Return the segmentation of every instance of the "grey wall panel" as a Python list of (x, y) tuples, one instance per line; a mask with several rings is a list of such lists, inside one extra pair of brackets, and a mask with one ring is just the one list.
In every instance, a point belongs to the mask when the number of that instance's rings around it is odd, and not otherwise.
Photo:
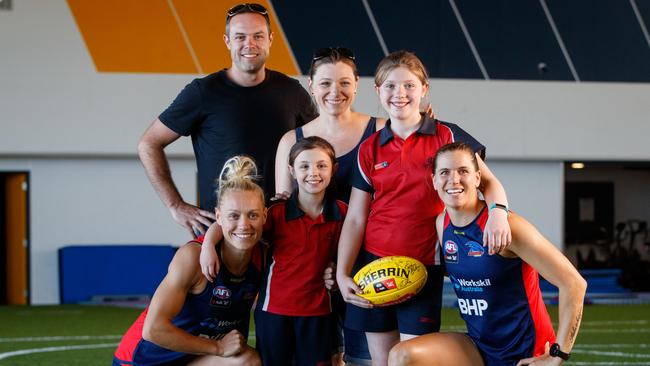
[(646, 30), (650, 31), (650, 0), (634, 0), (638, 10), (643, 20)]
[(447, 0), (437, 0), (408, 3), (400, 7), (395, 7), (395, 2), (388, 0), (378, 0), (369, 2), (372, 9), (389, 51), (393, 51), (403, 49), (415, 52), (425, 65), (431, 77), (438, 78), (466, 78), (483, 79), (482, 74), (449, 3)]
[(566, 80), (573, 80), (568, 64), (554, 35), (551, 27), (538, 0), (511, 0), (489, 1), (466, 0), (457, 2), (458, 7), (489, 75), (491, 79)]
[(302, 72), (304, 76), (308, 73), (314, 51), (322, 47), (343, 46), (352, 49), (356, 54), (356, 63), (361, 75), (373, 75), (376, 65), (383, 56), (380, 44), (363, 4), (359, 1), (338, 0), (305, 2), (297, 0), (274, 1), (274, 9), (282, 24), (284, 31)]
[(602, 0), (598, 1), (584, 0), (567, 1), (563, 0), (547, 0), (549, 9), (555, 21), (573, 61), (580, 79), (584, 81), (613, 81), (636, 82), (650, 82), (650, 50), (642, 32), (633, 10), (628, 1), (612, 0)]

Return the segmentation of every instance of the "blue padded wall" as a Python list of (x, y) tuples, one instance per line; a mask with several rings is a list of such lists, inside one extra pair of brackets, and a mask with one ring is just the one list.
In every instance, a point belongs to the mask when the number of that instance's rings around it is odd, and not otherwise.
[(152, 295), (160, 282), (166, 274), (168, 265), (177, 249), (169, 245), (76, 245), (59, 248), (59, 274), (60, 300), (62, 304), (76, 303), (88, 301), (95, 295)]

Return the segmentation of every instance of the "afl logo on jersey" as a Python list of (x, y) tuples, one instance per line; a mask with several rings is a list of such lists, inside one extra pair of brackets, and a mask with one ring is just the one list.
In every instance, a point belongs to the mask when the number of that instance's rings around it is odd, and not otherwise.
[(458, 245), (453, 241), (449, 240), (445, 242), (444, 247), (444, 258), (446, 263), (458, 263)]
[(216, 298), (223, 299), (229, 299), (231, 296), (231, 291), (227, 288), (223, 286), (219, 286), (213, 289), (213, 294)]
[(222, 286), (216, 286), (212, 291), (212, 296), (210, 300), (210, 305), (215, 307), (224, 308), (230, 308), (231, 304), (231, 297), (232, 295), (231, 290), (226, 287)]

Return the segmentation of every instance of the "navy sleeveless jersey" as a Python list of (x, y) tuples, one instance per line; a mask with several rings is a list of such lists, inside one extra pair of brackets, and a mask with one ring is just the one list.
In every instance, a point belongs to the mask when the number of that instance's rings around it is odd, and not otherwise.
[[(247, 337), (249, 328), (250, 310), (258, 293), (261, 276), (262, 249), (260, 243), (254, 251), (246, 272), (240, 276), (235, 276), (227, 270), (226, 266), (222, 264), (217, 277), (212, 283), (208, 282), (205, 289), (199, 294), (188, 294), (181, 310), (172, 320), (173, 324), (193, 335), (218, 339), (235, 329)], [(130, 361), (134, 365), (151, 365), (183, 359), (187, 354), (166, 349), (159, 346), (142, 338), (142, 330), (148, 309), (145, 309), (124, 336), (115, 354), (115, 358), (121, 361)], [(221, 252), (217, 246), (217, 253)]]
[(442, 241), (445, 265), (458, 299), (458, 306), (462, 317), (466, 323), (469, 336), (478, 347), (487, 365), (515, 365), (519, 359), (543, 354), (545, 342), (555, 343), (555, 336), (550, 319), (542, 299), (539, 283), (538, 273), (529, 265), (519, 258), (506, 258), (499, 255), (488, 255), (488, 249), (482, 246), (484, 229), (488, 216), (488, 211), (485, 207), (472, 223), (464, 227), (457, 227), (452, 224), (446, 212), (444, 219), (444, 228)]

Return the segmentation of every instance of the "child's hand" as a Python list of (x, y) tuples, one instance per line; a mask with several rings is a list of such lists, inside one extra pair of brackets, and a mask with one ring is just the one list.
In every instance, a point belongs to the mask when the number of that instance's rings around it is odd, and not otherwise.
[(430, 119), (435, 119), (435, 116), (431, 103), (428, 103), (427, 107), (424, 113), (430, 117)]
[(489, 256), (495, 254), (506, 248), (512, 242), (512, 237), (510, 227), (507, 218), (508, 214), (505, 210), (499, 209), (491, 209), (488, 215), (488, 219), (485, 228), (483, 238), (483, 245), (488, 247)]
[(284, 191), (280, 193), (276, 193), (275, 196), (271, 197), (270, 200), (270, 201), (274, 201), (287, 200), (290, 198), (291, 194), (290, 192)]
[(366, 308), (371, 308), (374, 306), (370, 301), (359, 296), (362, 292), (352, 278), (348, 276), (337, 273), (337, 280), (340, 291), (343, 298), (345, 302), (361, 307)]
[(330, 262), (324, 271), (323, 275), (323, 279), (325, 284), (326, 289), (330, 291), (334, 291), (338, 290), (338, 286), (336, 282), (335, 275), (336, 267), (336, 263), (332, 262)]
[(219, 259), (216, 252), (216, 244), (223, 239), (223, 234), (218, 223), (214, 222), (208, 229), (203, 240), (200, 256), (200, 265), (202, 273), (211, 283), (214, 279), (218, 275), (220, 267)]
[(203, 245), (201, 246), (200, 259), (200, 265), (202, 273), (208, 280), (208, 281), (212, 282), (217, 275), (219, 271), (220, 265), (216, 251), (215, 245), (213, 245), (204, 241)]

